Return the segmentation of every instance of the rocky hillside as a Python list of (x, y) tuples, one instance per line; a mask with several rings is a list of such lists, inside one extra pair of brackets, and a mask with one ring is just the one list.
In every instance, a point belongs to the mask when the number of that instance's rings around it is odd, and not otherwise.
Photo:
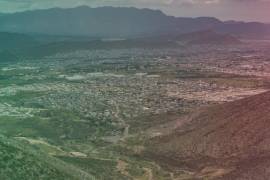
[(207, 109), (202, 110), (189, 117), (186, 124), (178, 128), (172, 133), (168, 135), (154, 138), (150, 141), (150, 152), (146, 153), (148, 156), (158, 158), (165, 165), (169, 167), (188, 169), (194, 172), (194, 176), (198, 177), (202, 176), (206, 177), (230, 179), (267, 179), (270, 175), (270, 130), (270, 92), (229, 103), (212, 107)]

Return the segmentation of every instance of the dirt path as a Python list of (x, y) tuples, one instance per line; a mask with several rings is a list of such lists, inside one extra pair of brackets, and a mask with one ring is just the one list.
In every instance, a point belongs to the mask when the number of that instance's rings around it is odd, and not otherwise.
[(144, 169), (146, 173), (144, 174), (147, 176), (147, 180), (153, 180), (153, 174), (152, 169), (148, 168), (142, 168)]
[(118, 160), (117, 163), (117, 170), (123, 175), (129, 177), (131, 177), (129, 173), (128, 173), (126, 169), (128, 165), (127, 163), (121, 160)]

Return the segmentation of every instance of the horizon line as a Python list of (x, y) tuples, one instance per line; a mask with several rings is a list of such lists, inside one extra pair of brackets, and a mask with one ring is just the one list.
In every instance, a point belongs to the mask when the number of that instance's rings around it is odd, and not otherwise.
[(159, 11), (165, 15), (169, 17), (182, 18), (194, 18), (192, 19), (201, 18), (214, 18), (222, 22), (227, 22), (232, 21), (230, 22), (247, 23), (257, 23), (270, 24), (270, 22), (256, 21), (240, 20), (228, 19), (224, 19), (213, 16), (177, 16), (166, 13), (160, 9), (154, 8), (143, 7), (127, 6), (97, 6), (81, 5), (77, 5), (79, 6), (64, 7), (54, 6), (56, 7), (42, 8), (30, 9), (14, 11), (10, 12), (1, 12), (0, 10), (0, 16), (3, 15), (10, 15), (20, 13), (30, 12), (39, 11), (43, 11), (55, 9), (59, 9), (63, 10), (74, 9), (84, 7), (86, 7), (90, 9), (109, 8), (124, 8), (129, 9), (127, 8), (142, 10), (146, 10)]

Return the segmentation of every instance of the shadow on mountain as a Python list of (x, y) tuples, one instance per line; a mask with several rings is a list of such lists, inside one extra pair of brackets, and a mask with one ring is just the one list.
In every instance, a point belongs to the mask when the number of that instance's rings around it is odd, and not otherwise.
[(23, 48), (36, 46), (38, 44), (36, 40), (32, 37), (28, 35), (18, 33), (0, 32), (0, 50), (11, 50)]
[[(39, 57), (51, 55), (58, 53), (72, 52), (78, 50), (90, 50), (107, 49), (105, 50), (114, 49), (123, 49), (140, 48), (144, 49), (163, 48), (178, 48), (183, 46), (200, 45), (234, 45), (241, 44), (241, 41), (234, 37), (230, 35), (221, 34), (211, 31), (200, 31), (198, 32), (188, 33), (175, 36), (176, 35), (158, 36), (141, 38), (123, 39), (109, 39), (87, 40), (82, 40), (81, 38), (73, 37), (67, 38), (63, 41), (55, 41), (47, 43), (40, 43), (40, 45), (23, 48), (16, 52), (21, 56), (26, 57)], [(43, 37), (43, 41), (47, 42), (46, 41)]]

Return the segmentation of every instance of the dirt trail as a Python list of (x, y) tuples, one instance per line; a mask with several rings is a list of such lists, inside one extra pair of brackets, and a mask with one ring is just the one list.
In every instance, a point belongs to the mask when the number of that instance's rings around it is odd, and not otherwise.
[(153, 180), (153, 173), (151, 169), (149, 168), (142, 168), (144, 169), (146, 173), (145, 173), (148, 178), (146, 179), (149, 180)]
[(129, 177), (130, 177), (130, 175), (127, 171), (126, 169), (128, 165), (127, 163), (121, 160), (118, 160), (117, 163), (117, 169), (121, 174), (126, 176)]
[(153, 175), (152, 169), (148, 168), (144, 167), (146, 168), (143, 168), (143, 169), (145, 172), (143, 176), (141, 177), (135, 177), (131, 176), (127, 170), (128, 163), (125, 162), (121, 160), (118, 160), (117, 163), (117, 169), (121, 174), (134, 180), (154, 180)]

